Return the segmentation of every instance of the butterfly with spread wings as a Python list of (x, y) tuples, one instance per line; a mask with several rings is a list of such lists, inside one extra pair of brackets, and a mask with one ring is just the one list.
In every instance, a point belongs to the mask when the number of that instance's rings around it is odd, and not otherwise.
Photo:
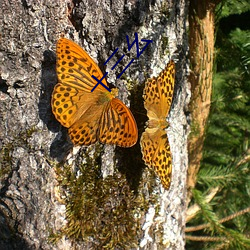
[(147, 111), (147, 115), (149, 119), (147, 123), (147, 127), (142, 134), (140, 142), (143, 159), (145, 163), (148, 167), (152, 167), (156, 172), (160, 178), (162, 184), (165, 189), (169, 189), (171, 181), (172, 165), (172, 161), (170, 147), (167, 135), (165, 130), (168, 126), (166, 119), (170, 109), (173, 95), (174, 88), (175, 74), (175, 65), (173, 61), (170, 61), (167, 65), (165, 69), (160, 73), (158, 77), (151, 78), (146, 81), (144, 90), (143, 94), (144, 102), (144, 106)]
[[(64, 127), (68, 128), (68, 132), (72, 142), (76, 145), (90, 145), (98, 141), (107, 144), (114, 144), (123, 147), (131, 147), (137, 142), (138, 136), (137, 126), (134, 118), (130, 110), (116, 97), (118, 94), (118, 89), (114, 88), (111, 92), (107, 91), (100, 83), (92, 93), (91, 91), (97, 83), (93, 76), (100, 80), (103, 76), (102, 72), (90, 56), (82, 48), (72, 41), (65, 38), (60, 38), (57, 44), (56, 52), (57, 56), (57, 62), (56, 66), (58, 79), (58, 82), (54, 88), (52, 96), (52, 110), (56, 118)], [(104, 78), (101, 83), (108, 86)]]

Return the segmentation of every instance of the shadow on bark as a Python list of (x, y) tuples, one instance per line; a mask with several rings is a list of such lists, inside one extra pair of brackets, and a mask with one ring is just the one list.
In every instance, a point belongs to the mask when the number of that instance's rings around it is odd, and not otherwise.
[(52, 143), (50, 149), (50, 156), (57, 159), (60, 162), (66, 157), (73, 145), (70, 140), (68, 136), (67, 129), (61, 126), (54, 116), (52, 112), (51, 105), (51, 97), (53, 89), (57, 82), (56, 67), (56, 57), (55, 53), (49, 50), (43, 52), (44, 59), (42, 63), (41, 85), (41, 89), (39, 102), (38, 106), (39, 112), (39, 116), (44, 123), (51, 132), (56, 133), (60, 131)]
[(18, 250), (22, 249), (29, 250), (34, 249), (29, 246), (29, 245), (24, 239), (22, 236), (16, 233), (18, 225), (14, 224), (17, 223), (13, 221), (13, 225), (10, 225), (9, 222), (11, 221), (9, 216), (7, 219), (1, 210), (0, 212), (0, 249), (5, 250)]

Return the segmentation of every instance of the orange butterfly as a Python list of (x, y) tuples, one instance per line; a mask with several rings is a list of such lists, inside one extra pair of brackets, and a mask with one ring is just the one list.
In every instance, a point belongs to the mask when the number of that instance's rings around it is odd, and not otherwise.
[(143, 94), (144, 102), (145, 109), (147, 110), (147, 115), (149, 119), (147, 128), (142, 134), (140, 142), (143, 159), (146, 165), (153, 168), (159, 176), (162, 184), (165, 189), (169, 189), (171, 181), (172, 165), (172, 161), (169, 142), (165, 130), (168, 126), (166, 119), (170, 109), (173, 95), (175, 74), (175, 66), (173, 61), (170, 61), (167, 65), (165, 69), (160, 73), (158, 77), (154, 77), (146, 81), (144, 90)]
[[(134, 118), (131, 112), (119, 99), (115, 98), (118, 94), (118, 89), (114, 88), (109, 93), (100, 83), (92, 93), (91, 91), (97, 83), (92, 77), (92, 75), (100, 80), (103, 76), (102, 72), (90, 56), (79, 46), (75, 43), (65, 38), (60, 38), (58, 42), (56, 51), (57, 55), (57, 67), (58, 83), (55, 87), (52, 96), (52, 110), (57, 120), (65, 127), (69, 128), (68, 132), (72, 142), (76, 145), (91, 145), (97, 141), (108, 144), (114, 144), (123, 147), (131, 147), (137, 142), (138, 136), (137, 126)], [(103, 78), (102, 83), (108, 86), (106, 80)]]

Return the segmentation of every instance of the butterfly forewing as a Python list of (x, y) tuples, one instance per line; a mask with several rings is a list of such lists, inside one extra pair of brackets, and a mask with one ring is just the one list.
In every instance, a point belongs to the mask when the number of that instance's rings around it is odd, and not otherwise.
[(173, 95), (174, 87), (175, 69), (174, 62), (170, 61), (167, 65), (165, 69), (160, 73), (158, 77), (149, 78), (146, 82), (143, 94), (144, 102), (145, 109), (150, 113), (154, 113), (158, 118), (163, 118), (167, 116), (171, 105)]
[(57, 84), (54, 89), (52, 97), (52, 110), (55, 115), (56, 119), (64, 126), (68, 128), (72, 125), (72, 119), (77, 110), (77, 105), (74, 101), (74, 97), (78, 95), (78, 90), (74, 88), (70, 87), (67, 87), (61, 84)]
[(160, 101), (161, 109), (162, 113), (165, 118), (168, 114), (171, 106), (174, 88), (175, 70), (175, 66), (173, 61), (170, 61), (167, 65), (165, 69), (160, 74), (159, 79), (157, 79), (160, 96), (161, 102)]
[[(90, 92), (96, 84), (96, 79), (95, 81), (92, 77), (93, 74), (97, 79), (101, 79), (103, 75), (101, 71), (97, 65), (86, 52), (79, 46), (73, 42), (65, 38), (60, 38), (57, 44), (57, 73), (59, 81), (64, 83), (64, 84), (81, 90), (86, 92)], [(101, 82), (107, 86), (107, 82), (104, 78)], [(96, 90), (103, 88), (101, 85), (98, 85)]]

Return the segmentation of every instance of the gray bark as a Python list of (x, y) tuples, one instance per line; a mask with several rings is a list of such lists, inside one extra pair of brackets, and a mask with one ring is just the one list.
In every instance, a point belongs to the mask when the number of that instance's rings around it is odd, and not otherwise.
[[(188, 127), (185, 112), (189, 99), (189, 86), (187, 82), (187, 53), (188, 53), (186, 24), (187, 18), (187, 4), (185, 0), (153, 1), (130, 0), (106, 1), (66, 1), (0, 0), (0, 120), (0, 232), (0, 249), (102, 249), (106, 246), (111, 249), (184, 249), (185, 241), (184, 237), (186, 202), (187, 143)], [(170, 126), (167, 130), (170, 142), (173, 159), (172, 183), (169, 192), (163, 189), (158, 178), (142, 163), (139, 144), (129, 150), (98, 144), (88, 147), (74, 148), (67, 138), (67, 130), (61, 127), (52, 114), (50, 103), (52, 90), (57, 81), (55, 66), (55, 44), (62, 33), (79, 44), (102, 66), (105, 61), (116, 48), (126, 55), (115, 72), (110, 69), (117, 59), (113, 58), (111, 63), (107, 65), (108, 82), (119, 88), (119, 96), (131, 109), (137, 121), (140, 135), (143, 131), (147, 119), (143, 107), (142, 92), (146, 78), (158, 74), (172, 57), (176, 63), (176, 82), (174, 98), (169, 118)], [(94, 197), (100, 194), (99, 190), (92, 194), (95, 201), (103, 212), (91, 218), (93, 225), (98, 225), (94, 232), (82, 238), (63, 234), (56, 243), (49, 240), (53, 233), (58, 233), (67, 223), (66, 209), (68, 204), (73, 203), (71, 199), (72, 189), (61, 180), (66, 171), (71, 171), (76, 178), (81, 175), (80, 164), (88, 164), (90, 176), (94, 168), (102, 173), (99, 177), (104, 183), (113, 185), (104, 190), (110, 190), (110, 197)], [(116, 76), (136, 55), (135, 45), (128, 54), (126, 35), (133, 41), (135, 31), (140, 39), (149, 39), (154, 40), (142, 54), (124, 73), (126, 80), (117, 80)], [(99, 235), (106, 228), (110, 229), (110, 238), (103, 240)], [(120, 207), (124, 203), (124, 211), (118, 211), (115, 218), (113, 212), (116, 207)], [(125, 214), (129, 216), (127, 224), (124, 220)], [(88, 190), (85, 182), (83, 193)], [(109, 218), (105, 211), (112, 213)], [(118, 221), (125, 224), (122, 228)], [(92, 211), (82, 210), (86, 214)]]

